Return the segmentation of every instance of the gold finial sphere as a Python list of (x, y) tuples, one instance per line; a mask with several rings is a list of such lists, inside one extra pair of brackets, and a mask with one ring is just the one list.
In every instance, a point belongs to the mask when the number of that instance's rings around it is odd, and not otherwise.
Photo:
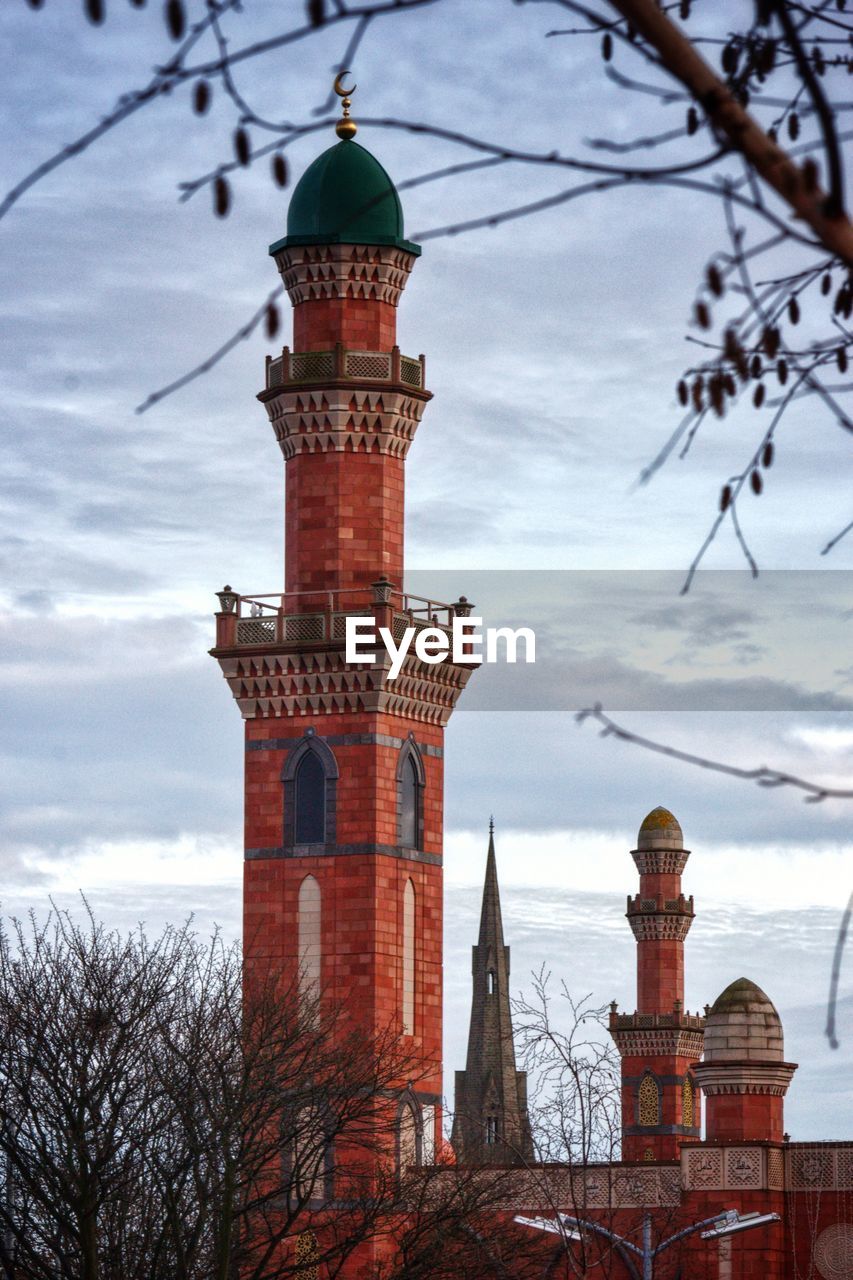
[(343, 140), (351, 139), (357, 131), (357, 127), (354, 121), (350, 118), (349, 111), (351, 104), (351, 96), (357, 88), (357, 84), (348, 89), (343, 88), (342, 80), (351, 73), (347, 70), (343, 70), (335, 78), (333, 87), (334, 91), (342, 100), (342, 117), (336, 124), (335, 128), (337, 136)]

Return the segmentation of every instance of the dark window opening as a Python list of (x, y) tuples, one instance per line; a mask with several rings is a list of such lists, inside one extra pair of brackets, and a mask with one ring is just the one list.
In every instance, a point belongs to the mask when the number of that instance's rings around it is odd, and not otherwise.
[(403, 767), (400, 782), (400, 840), (402, 847), (417, 848), (419, 844), (420, 788), (415, 762), (410, 755)]
[(295, 807), (294, 840), (296, 844), (324, 843), (325, 838), (325, 815), (326, 781), (324, 767), (318, 755), (313, 751), (307, 751), (298, 766), (295, 779)]
[(496, 1115), (489, 1115), (486, 1119), (486, 1132), (485, 1139), (487, 1145), (495, 1145), (498, 1140), (498, 1119)]

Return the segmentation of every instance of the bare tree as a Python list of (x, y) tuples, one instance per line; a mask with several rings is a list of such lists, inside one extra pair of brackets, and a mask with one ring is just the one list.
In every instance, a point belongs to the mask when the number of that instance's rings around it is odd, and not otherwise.
[(436, 1255), (446, 1222), (456, 1223), (455, 1256), (477, 1249), (475, 1237), (460, 1228), (494, 1202), (495, 1187), (455, 1174), (427, 1184), (419, 1170), (399, 1170), (393, 1118), (401, 1082), (418, 1080), (397, 1033), (367, 1034), (321, 996), (315, 999), (254, 967), (247, 979), (238, 949), (217, 938), (206, 945), (187, 929), (168, 929), (153, 942), (140, 930), (125, 938), (108, 931), (90, 915), (83, 926), (56, 912), (43, 924), (32, 922), (0, 932), (0, 1267), (9, 1280), (109, 1280), (202, 1280), (274, 1280), (307, 1275), (314, 1266), (333, 1278), (351, 1256), (366, 1249), (376, 1273), (400, 1278), (425, 1274), (425, 1259)]

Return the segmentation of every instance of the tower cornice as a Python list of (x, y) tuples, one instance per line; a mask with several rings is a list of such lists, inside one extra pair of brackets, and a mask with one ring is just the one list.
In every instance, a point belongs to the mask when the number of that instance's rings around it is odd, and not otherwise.
[(690, 856), (690, 851), (686, 849), (675, 849), (667, 847), (635, 849), (630, 852), (640, 875), (681, 875)]
[(763, 1063), (750, 1060), (737, 1061), (697, 1063), (694, 1068), (694, 1077), (705, 1096), (740, 1095), (764, 1095), (784, 1097), (798, 1064), (781, 1062)]
[(396, 307), (417, 258), (416, 253), (391, 245), (340, 244), (272, 246), (273, 253), (285, 288), (294, 306), (319, 299), (344, 298), (388, 303)]

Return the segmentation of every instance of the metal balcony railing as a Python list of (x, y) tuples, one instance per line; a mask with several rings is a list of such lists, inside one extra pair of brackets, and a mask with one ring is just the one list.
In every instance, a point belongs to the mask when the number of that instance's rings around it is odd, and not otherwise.
[(398, 642), (407, 627), (424, 628), (435, 627), (450, 633), (454, 618), (469, 616), (473, 607), (464, 597), (451, 605), (397, 590), (383, 579), (369, 587), (344, 590), (265, 594), (238, 594), (227, 589), (220, 593), (220, 619), (230, 622), (229, 633), (237, 646), (253, 646), (271, 644), (344, 644), (347, 617), (375, 618), (379, 609), (391, 609), (391, 632)]

